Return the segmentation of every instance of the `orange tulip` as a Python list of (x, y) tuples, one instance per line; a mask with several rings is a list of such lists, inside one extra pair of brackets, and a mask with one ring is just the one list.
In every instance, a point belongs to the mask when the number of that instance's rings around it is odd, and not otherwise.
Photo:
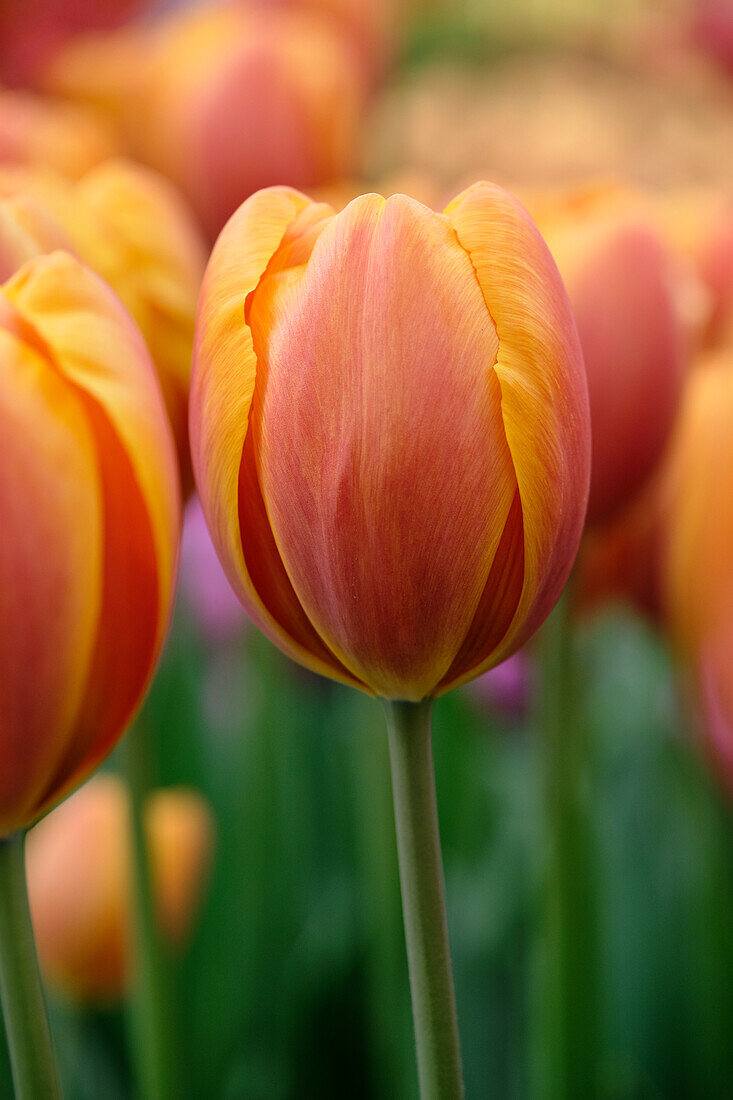
[(385, 698), (412, 700), (443, 693), (505, 659), (536, 629), (556, 601), (572, 564), (584, 519), (589, 465), (589, 421), (581, 352), (563, 285), (540, 235), (522, 207), (501, 189), (484, 183), (468, 188), (440, 214), (405, 196), (362, 195), (339, 213), (292, 190), (275, 188), (257, 193), (243, 204), (220, 235), (205, 276), (197, 324), (191, 397), (192, 456), (199, 493), (215, 545), (236, 590), (253, 619), (276, 644), (307, 667)]
[[(40, 962), (47, 980), (61, 992), (85, 999), (109, 999), (123, 996), (130, 977), (133, 950), (132, 861), (128, 790), (120, 779), (110, 774), (97, 775), (29, 833), (27, 852), (29, 898)], [(171, 788), (152, 792), (145, 807), (145, 824), (150, 851), (152, 888), (161, 930), (171, 945), (180, 950), (191, 930), (199, 907), (212, 852), (214, 833), (212, 814), (206, 801), (194, 790)]]
[(683, 310), (684, 274), (639, 203), (619, 189), (611, 188), (563, 195), (530, 204), (565, 281), (575, 316), (587, 370), (592, 426), (592, 469), (588, 516), (589, 524), (606, 520), (634, 498), (655, 469), (668, 441), (678, 406), (685, 366), (692, 350), (689, 328)]
[(75, 179), (97, 164), (119, 152), (119, 140), (112, 129), (96, 113), (81, 105), (77, 106), (26, 93), (0, 90), (0, 164), (49, 167)]
[(31, 823), (94, 770), (120, 736), (143, 694), (162, 643), (169, 615), (180, 520), (180, 497), (173, 442), (152, 365), (138, 329), (105, 283), (67, 254), (58, 252), (28, 261), (0, 290), (0, 339), (3, 367), (0, 377), (0, 435), (4, 454), (0, 474), (0, 747), (0, 835), (7, 835)]
[[(729, 351), (708, 358), (691, 376), (670, 462), (667, 489), (666, 536), (662, 572), (666, 610), (677, 646), (697, 676), (701, 700), (707, 713), (709, 740), (719, 762), (733, 762), (733, 597), (733, 355)], [(733, 772), (727, 770), (727, 779), (733, 782)]]
[[(0, 274), (13, 271), (30, 254), (63, 247), (73, 251), (112, 286), (139, 326), (154, 360), (176, 442), (184, 489), (191, 489), (190, 453), (188, 445), (187, 410), (190, 364), (196, 302), (205, 263), (204, 245), (193, 221), (174, 189), (153, 171), (116, 159), (94, 169), (74, 183), (48, 172), (0, 169), (0, 194), (12, 199), (5, 211), (23, 232), (3, 246), (3, 231), (0, 227)], [(12, 266), (13, 252), (19, 262)]]
[(241, 200), (261, 186), (286, 182), (309, 187), (349, 173), (354, 155), (363, 85), (344, 40), (322, 20), (302, 12), (230, 5), (177, 13), (147, 28), (77, 43), (58, 59), (47, 80), (51, 89), (104, 107), (124, 132), (132, 154), (169, 176), (189, 198), (207, 230), (214, 236)]

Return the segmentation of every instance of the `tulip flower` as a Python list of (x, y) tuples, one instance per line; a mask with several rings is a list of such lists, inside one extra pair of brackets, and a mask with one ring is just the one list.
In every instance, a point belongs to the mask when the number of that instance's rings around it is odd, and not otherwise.
[[(0, 195), (9, 196), (16, 222), (24, 231), (24, 242), (16, 242), (15, 251), (22, 263), (31, 238), (37, 252), (63, 247), (72, 251), (110, 284), (138, 324), (153, 357), (177, 447), (184, 491), (190, 490), (191, 478), (187, 423), (188, 387), (196, 301), (205, 262), (204, 246), (194, 221), (173, 188), (153, 171), (116, 159), (95, 168), (74, 183), (52, 173), (26, 170), (0, 170)], [(3, 250), (0, 235), (0, 274), (3, 266)]]
[[(48, 982), (61, 993), (85, 1000), (111, 1000), (125, 995), (134, 961), (132, 860), (129, 795), (124, 782), (112, 774), (101, 774), (93, 778), (30, 832), (27, 847), (29, 898), (41, 966)], [(181, 787), (154, 791), (147, 799), (144, 816), (151, 861), (151, 875), (157, 915), (164, 938), (174, 950), (181, 950), (191, 931), (200, 904), (213, 846), (213, 823), (210, 807), (198, 793)]]
[(588, 440), (585, 384), (574, 325), (556, 269), (526, 213), (500, 190), (486, 184), (469, 189), (440, 215), (403, 196), (361, 196), (338, 214), (289, 189), (268, 189), (245, 202), (220, 236), (205, 275), (197, 323), (191, 410), (192, 454), (199, 493), (215, 544), (237, 593), (256, 623), (285, 651), (308, 667), (385, 698), (418, 700), (443, 693), (505, 659), (535, 630), (557, 599), (573, 561), (584, 517)]
[(0, 788), (0, 836), (25, 828), (80, 782), (98, 765), (123, 731), (149, 680), (168, 623), (179, 526), (179, 492), (171, 436), (152, 366), (139, 332), (106, 284), (67, 254), (56, 253), (30, 261), (0, 289), (0, 339), (3, 345), (2, 407), (3, 473), (0, 483), (2, 606), (0, 669), (3, 702), (0, 735), (4, 764)]
[(244, 197), (262, 186), (284, 182), (310, 187), (347, 174), (353, 161), (364, 84), (342, 37), (321, 19), (303, 12), (224, 4), (170, 15), (147, 28), (79, 42), (57, 59), (45, 82), (52, 91), (101, 106), (120, 128), (133, 155), (171, 178), (188, 197), (212, 237)]
[(119, 142), (109, 124), (105, 123), (97, 113), (82, 105), (76, 105), (21, 92), (0, 90), (0, 164), (48, 167), (75, 179), (97, 164), (119, 152)]
[(548, 250), (525, 210), (502, 190), (483, 182), (462, 193), (440, 214), (403, 195), (358, 197), (339, 213), (289, 188), (263, 190), (244, 202), (220, 235), (204, 278), (196, 330), (190, 412), (192, 455), (198, 490), (215, 545), (235, 590), (256, 623), (281, 649), (306, 667), (393, 702), (388, 707), (396, 819), (420, 1074), (424, 1096), (459, 1096), (462, 1088), (444, 907), (429, 727), (430, 700), (506, 659), (539, 626), (558, 597), (572, 565), (584, 521), (590, 462), (589, 415), (581, 352), (564, 288)]
[(567, 286), (580, 337), (587, 372), (592, 424), (592, 469), (587, 521), (594, 524), (607, 520), (640, 492), (660, 461), (672, 429), (680, 397), (684, 370), (692, 348), (682, 304), (685, 276), (641, 206), (621, 191), (600, 189), (530, 204)]
[(709, 357), (691, 375), (670, 461), (666, 490), (667, 513), (662, 576), (666, 613), (678, 650), (697, 678), (700, 698), (708, 721), (708, 741), (730, 784), (733, 775), (728, 768), (733, 758), (733, 699), (730, 688), (733, 671), (733, 650), (730, 644), (733, 633), (733, 358), (729, 350)]

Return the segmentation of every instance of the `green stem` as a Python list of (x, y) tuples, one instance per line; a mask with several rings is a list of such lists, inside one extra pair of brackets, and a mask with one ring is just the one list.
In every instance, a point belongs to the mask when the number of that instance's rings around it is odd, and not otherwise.
[(536, 1094), (549, 1100), (573, 1100), (598, 1095), (598, 1024), (596, 916), (590, 822), (591, 769), (589, 731), (579, 712), (577, 690), (577, 662), (569, 618), (569, 596), (566, 592), (542, 631), (543, 689), (542, 735), (547, 845), (543, 912), (539, 1035)]
[(0, 988), (5, 1027), (17, 1100), (53, 1100), (60, 1096), (52, 1043), (29, 909), (25, 871), (24, 833), (18, 833), (0, 840)]
[(132, 1054), (135, 1062), (138, 1093), (142, 1100), (179, 1100), (182, 1095), (176, 1036), (176, 1005), (173, 970), (167, 947), (161, 935), (156, 913), (144, 814), (146, 801), (151, 789), (147, 730), (139, 723), (128, 732), (125, 742), (125, 761), (130, 794), (130, 812), (133, 848), (134, 898), (134, 960), (131, 1005)]
[(439, 835), (431, 739), (431, 701), (418, 703), (392, 702), (386, 704), (398, 853), (421, 1100), (458, 1100), (464, 1095), (456, 1010), (445, 907), (444, 879)]

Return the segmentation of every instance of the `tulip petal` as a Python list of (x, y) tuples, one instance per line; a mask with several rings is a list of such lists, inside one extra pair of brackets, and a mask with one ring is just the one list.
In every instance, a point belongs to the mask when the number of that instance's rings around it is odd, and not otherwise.
[(517, 487), (501, 419), (501, 393), (493, 368), (498, 339), (467, 256), (445, 217), (400, 194), (386, 201), (372, 194), (356, 200), (324, 227), (302, 272), (266, 276), (253, 298), (250, 315), (259, 365), (252, 415), (259, 482), (278, 549), (306, 615), (338, 658), (374, 692), (386, 697), (419, 699), (431, 693), (454, 659), (474, 618)]
[(48, 358), (38, 337), (29, 345), (28, 332), (4, 294), (0, 292), (0, 421), (2, 425), (3, 460), (0, 464), (0, 508), (3, 530), (0, 546), (0, 742), (4, 761), (0, 774), (0, 835), (34, 817), (34, 808), (48, 784), (76, 718), (87, 680), (100, 609), (102, 561), (102, 507), (93, 438), (78, 399)]
[(464, 660), (455, 678), (447, 679), (441, 691), (450, 689), (505, 659), (537, 628), (556, 601), (567, 579), (581, 536), (588, 494), (590, 455), (588, 397), (582, 355), (567, 296), (553, 259), (525, 209), (501, 188), (479, 182), (460, 194), (445, 210), (470, 260), (500, 341), (494, 372), (500, 384), (503, 421), (521, 498), (524, 541), (524, 581), (514, 616), (503, 641), (477, 667)]
[(271, 263), (277, 268), (279, 247), (295, 218), (313, 204), (300, 193), (280, 187), (253, 194), (229, 221), (216, 244), (204, 281), (197, 323), (192, 376), (190, 428), (194, 472), (210, 532), (220, 558), (242, 603), (262, 631), (288, 655), (310, 669), (353, 684), (355, 679), (331, 655), (306, 618), (279, 559), (264, 508), (252, 454), (248, 428), (258, 366), (250, 328), (245, 319), (245, 302)]

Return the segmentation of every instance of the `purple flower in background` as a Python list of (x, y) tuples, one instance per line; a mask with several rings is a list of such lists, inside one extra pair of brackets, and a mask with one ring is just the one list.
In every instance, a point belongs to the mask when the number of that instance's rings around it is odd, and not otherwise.
[(249, 619), (234, 593), (219, 561), (208, 531), (198, 497), (193, 496), (186, 507), (183, 528), (180, 565), (180, 593), (203, 635), (212, 643), (222, 643), (232, 640), (249, 626)]
[(521, 650), (501, 664), (480, 676), (470, 684), (469, 689), (478, 704), (513, 720), (521, 720), (526, 714), (531, 704), (535, 677), (534, 665), (529, 653), (525, 650)]

